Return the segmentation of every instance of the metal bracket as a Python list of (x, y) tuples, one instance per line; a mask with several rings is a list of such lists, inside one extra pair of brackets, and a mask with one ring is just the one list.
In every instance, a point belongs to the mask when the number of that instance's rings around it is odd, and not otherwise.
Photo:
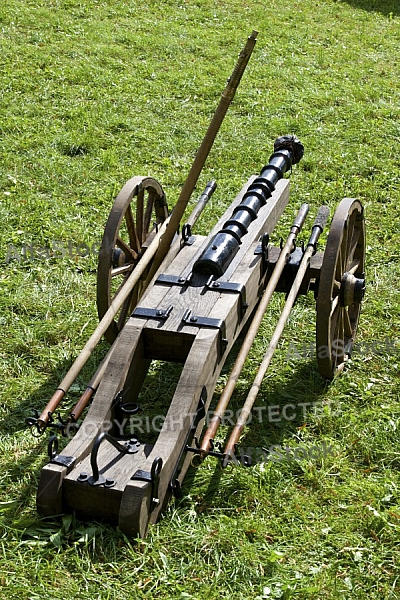
[[(225, 453), (223, 450), (223, 444), (220, 442), (216, 442), (212, 439), (210, 439), (210, 450), (206, 452), (208, 457), (209, 456), (219, 459), (223, 468), (230, 464), (239, 465), (246, 467), (252, 466), (252, 461), (251, 456), (243, 454), (237, 455), (237, 448), (235, 445), (235, 452), (231, 452)], [(195, 446), (186, 446), (185, 450), (194, 454), (195, 456), (200, 454), (200, 445), (196, 437), (194, 438)]]
[(136, 307), (134, 311), (132, 312), (131, 317), (142, 317), (150, 319), (151, 318), (155, 319), (166, 320), (169, 316), (173, 310), (173, 306), (171, 305), (164, 309), (156, 309), (152, 308)]
[(157, 278), (155, 282), (157, 284), (172, 285), (183, 286), (190, 284), (191, 274), (187, 277), (174, 275), (160, 274)]
[(243, 316), (248, 307), (246, 296), (246, 288), (244, 284), (237, 283), (228, 281), (223, 281), (215, 280), (211, 277), (207, 283), (206, 288), (222, 292), (234, 293), (238, 293), (240, 296), (241, 312), (242, 316)]
[(107, 433), (102, 431), (96, 438), (92, 448), (91, 457), (92, 477), (87, 473), (81, 472), (77, 480), (82, 483), (86, 482), (93, 486), (99, 486), (103, 485), (106, 487), (112, 487), (115, 485), (115, 481), (110, 478), (106, 478), (99, 472), (99, 468), (97, 462), (97, 457), (100, 445), (105, 440), (112, 444), (119, 451), (124, 454), (133, 454), (137, 453), (140, 447), (140, 443), (136, 438), (132, 438), (126, 441), (122, 444)]
[(76, 461), (76, 457), (58, 454), (58, 439), (55, 435), (50, 437), (48, 445), (48, 453), (51, 464), (55, 464), (69, 468), (73, 467)]
[(183, 225), (181, 233), (181, 238), (180, 247), (188, 246), (193, 245), (194, 241), (195, 241), (196, 237), (192, 235), (191, 224), (187, 223)]
[(158, 496), (158, 491), (160, 475), (163, 464), (163, 460), (159, 457), (154, 459), (152, 464), (151, 471), (149, 472), (141, 469), (137, 470), (131, 478), (131, 480), (135, 480), (148, 482), (152, 484), (151, 497), (151, 502), (150, 511), (160, 504), (160, 500)]
[(47, 424), (43, 428), (39, 423), (39, 412), (35, 409), (33, 409), (35, 417), (29, 417), (25, 419), (25, 423), (31, 428), (31, 432), (34, 437), (40, 437), (44, 432), (48, 428), (53, 429), (59, 433), (64, 437), (67, 437), (68, 433), (67, 426), (68, 428), (68, 422), (66, 422), (62, 419), (60, 414), (58, 412), (57, 415), (58, 420), (57, 423), (54, 419), (54, 413), (50, 412), (47, 413), (48, 419)]
[(176, 467), (170, 481), (170, 488), (175, 498), (181, 498), (182, 496), (181, 484), (178, 478), (178, 476), (181, 470), (184, 459), (184, 455), (188, 446), (192, 443), (197, 427), (200, 422), (206, 415), (205, 407), (207, 398), (207, 390), (203, 386), (197, 409), (190, 428), (188, 431), (183, 448), (179, 456)]
[(262, 257), (263, 271), (265, 272), (267, 268), (268, 264), (269, 248), (269, 244), (270, 238), (269, 234), (265, 232), (262, 236), (260, 244), (258, 244), (254, 251), (254, 255), (261, 255)]
[[(244, 284), (227, 281), (214, 280), (214, 276), (211, 276), (204, 286), (206, 289), (214, 291), (232, 293), (237, 293), (240, 295), (241, 303), (241, 314), (243, 315), (248, 307), (248, 304), (246, 300), (246, 288)], [(160, 274), (155, 283), (167, 285), (171, 285), (182, 286), (189, 285), (192, 277), (192, 273), (187, 277), (174, 275)]]
[(127, 415), (131, 416), (136, 414), (139, 410), (139, 406), (136, 402), (124, 401), (124, 390), (120, 390), (116, 395), (113, 402), (112, 407), (115, 411), (116, 418), (121, 424)]
[(182, 317), (182, 322), (189, 326), (202, 327), (206, 327), (215, 328), (219, 330), (220, 337), (221, 349), (224, 350), (228, 343), (226, 336), (226, 328), (225, 321), (221, 319), (212, 318), (208, 317), (203, 317), (192, 314), (191, 309), (186, 309)]

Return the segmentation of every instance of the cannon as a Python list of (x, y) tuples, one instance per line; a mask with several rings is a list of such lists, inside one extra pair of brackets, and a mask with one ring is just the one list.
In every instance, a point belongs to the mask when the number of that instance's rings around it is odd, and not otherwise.
[[(210, 456), (217, 458), (223, 467), (237, 460), (238, 444), (258, 392), (298, 294), (314, 293), (316, 301), (316, 341), (318, 369), (323, 377), (330, 380), (340, 373), (352, 351), (365, 289), (365, 231), (363, 207), (357, 199), (345, 198), (340, 202), (332, 220), (324, 251), (317, 250), (317, 243), (329, 217), (327, 206), (319, 209), (306, 244), (295, 243), (305, 223), (309, 206), (300, 206), (285, 240), (274, 247), (269, 240), (289, 201), (289, 180), (284, 175), (301, 160), (305, 148), (293, 134), (279, 137), (265, 166), (248, 180), (207, 236), (193, 233), (196, 220), (217, 186), (213, 181), (208, 184), (193, 211), (177, 233), (185, 209), (214, 138), (254, 47), (257, 32), (253, 32), (242, 52), (173, 211), (170, 215), (161, 183), (151, 177), (133, 177), (124, 186), (113, 204), (104, 232), (99, 257), (97, 281), (97, 305), (100, 323), (43, 411), (26, 421), (37, 436), (51, 430), (48, 448), (49, 462), (42, 468), (37, 496), (37, 509), (43, 516), (75, 511), (82, 519), (103, 519), (117, 524), (126, 535), (144, 537), (150, 524), (156, 522), (171, 496), (181, 496), (183, 479), (192, 462), (200, 464)], [(215, 437), (274, 291), (286, 294), (285, 304), (268, 347), (237, 420), (225, 444), (216, 444)], [(155, 439), (146, 438), (145, 433), (133, 436), (128, 424), (136, 415), (151, 412), (152, 400), (143, 400), (142, 389), (153, 360), (183, 365), (169, 406)], [(103, 335), (112, 345), (83, 394), (66, 418), (56, 418), (56, 411), (85, 362)], [(204, 432), (205, 421), (221, 371), (238, 338), (242, 340), (233, 367)], [(59, 452), (59, 434), (70, 438), (66, 446)], [(251, 456), (244, 463), (251, 465)]]

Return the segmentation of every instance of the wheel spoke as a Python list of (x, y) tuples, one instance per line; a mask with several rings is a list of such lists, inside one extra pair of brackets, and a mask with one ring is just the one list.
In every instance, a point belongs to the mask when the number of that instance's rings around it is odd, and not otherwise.
[(332, 354), (336, 359), (335, 362), (336, 365), (341, 363), (344, 359), (344, 322), (343, 318), (344, 308), (340, 307), (333, 338), (332, 349), (333, 347)]
[(144, 242), (150, 229), (152, 214), (154, 203), (154, 195), (150, 193), (149, 193), (144, 216), (143, 229), (144, 237), (143, 242)]
[(139, 192), (137, 196), (136, 203), (136, 226), (137, 234), (140, 246), (143, 244), (144, 238), (143, 226), (144, 216), (144, 189), (142, 188)]
[(125, 284), (127, 279), (129, 276), (129, 274), (125, 274), (120, 284), (116, 290), (115, 292), (114, 290), (112, 297), (110, 298), (112, 302), (119, 293)]
[(346, 265), (347, 253), (349, 233), (349, 224), (348, 219), (344, 222), (343, 231), (343, 236), (341, 241), (340, 250), (340, 251), (341, 276), (345, 271)]
[(349, 314), (347, 310), (344, 310), (343, 318), (344, 322), (344, 340), (347, 340), (352, 339), (353, 335), (351, 323)]
[(128, 263), (128, 264), (115, 268), (111, 270), (111, 276), (112, 278), (128, 272), (131, 272), (134, 266), (134, 264), (132, 263)]
[(137, 253), (139, 253), (141, 244), (140, 244), (134, 222), (133, 217), (132, 211), (131, 204), (129, 204), (126, 210), (124, 215), (127, 228), (128, 231), (130, 247)]
[(339, 296), (336, 296), (333, 300), (331, 306), (330, 317), (332, 318), (335, 311), (336, 310), (339, 303)]
[(352, 265), (347, 272), (351, 274), (354, 274), (360, 270), (360, 266), (361, 266), (360, 260), (357, 260), (353, 261)]
[(116, 241), (116, 245), (122, 250), (127, 257), (131, 257), (133, 260), (137, 258), (138, 254), (133, 250), (131, 248), (126, 242), (119, 237), (118, 237)]
[(329, 341), (331, 347), (334, 342), (336, 338), (339, 318), (340, 316), (341, 308), (337, 302), (335, 306), (335, 307), (332, 311), (330, 317), (330, 337)]
[(351, 264), (353, 263), (354, 257), (359, 240), (359, 233), (360, 233), (357, 229), (353, 229), (351, 240), (349, 242), (349, 244), (347, 258), (346, 270), (348, 270)]
[(342, 266), (342, 245), (340, 245), (338, 250), (338, 254), (335, 268), (334, 279), (337, 281), (341, 282), (342, 277), (343, 273)]
[(359, 239), (359, 233), (356, 229), (353, 233), (353, 236), (351, 242), (350, 241), (349, 251), (347, 263), (347, 267), (349, 267), (352, 263), (354, 259), (354, 256), (356, 252), (357, 246)]
[(122, 307), (118, 317), (117, 324), (119, 330), (121, 330), (125, 323), (130, 311), (131, 300), (133, 291), (125, 301)]
[(132, 291), (131, 297), (130, 308), (131, 308), (130, 312), (132, 312), (135, 306), (136, 306), (138, 302), (140, 297), (140, 293), (139, 293), (141, 286), (140, 281), (139, 281)]

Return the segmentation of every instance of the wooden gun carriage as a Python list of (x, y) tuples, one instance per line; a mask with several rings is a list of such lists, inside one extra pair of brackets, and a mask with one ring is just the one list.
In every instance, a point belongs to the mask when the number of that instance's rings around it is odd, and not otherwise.
[[(279, 247), (270, 246), (269, 239), (289, 200), (289, 181), (282, 176), (302, 158), (303, 146), (293, 135), (277, 138), (272, 156), (259, 175), (250, 178), (208, 236), (194, 235), (192, 229), (204, 204), (216, 187), (211, 181), (178, 236), (176, 222), (181, 220), (180, 199), (186, 194), (186, 205), (201, 167), (195, 160), (188, 182), (170, 217), (161, 185), (152, 177), (134, 177), (123, 187), (114, 204), (105, 229), (99, 257), (97, 297), (100, 325), (40, 416), (28, 422), (39, 435), (49, 426), (74, 435), (60, 454), (56, 436), (49, 439), (49, 463), (42, 469), (37, 498), (38, 512), (47, 516), (74, 510), (81, 517), (113, 521), (128, 535), (145, 537), (149, 523), (155, 523), (171, 494), (180, 495), (182, 482), (194, 456), (199, 463), (209, 455), (219, 457), (223, 466), (235, 459), (238, 442), (296, 296), (313, 292), (316, 299), (317, 357), (319, 370), (325, 378), (332, 378), (343, 368), (353, 346), (365, 284), (364, 267), (365, 246), (363, 208), (356, 199), (343, 199), (334, 214), (324, 253), (316, 250), (317, 241), (328, 217), (327, 207), (320, 208), (306, 246), (296, 246), (296, 238), (306, 218), (309, 206), (303, 205), (297, 213), (286, 241)], [(214, 438), (274, 290), (287, 294), (285, 306), (248, 396), (225, 447), (215, 447)], [(152, 360), (182, 363), (181, 374), (157, 439), (151, 443), (128, 432), (129, 419), (138, 412), (139, 396)], [(54, 423), (54, 412), (101, 335), (105, 335), (112, 346), (66, 422)], [(202, 430), (220, 373), (231, 350), (241, 333), (245, 334), (234, 367), (203, 437)], [(241, 65), (228, 84), (237, 86), (245, 66)], [(248, 60), (252, 49), (247, 45), (239, 60)], [(78, 429), (78, 420), (88, 406), (86, 416)], [(255, 31), (247, 42), (254, 46)], [(204, 152), (198, 162), (204, 164)]]

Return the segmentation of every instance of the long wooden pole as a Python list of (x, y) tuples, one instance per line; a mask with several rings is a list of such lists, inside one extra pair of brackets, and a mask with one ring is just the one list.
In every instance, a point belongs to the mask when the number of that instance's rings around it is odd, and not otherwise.
[(305, 275), (312, 255), (315, 253), (317, 240), (325, 225), (329, 212), (326, 206), (322, 206), (314, 223), (310, 240), (304, 253), (296, 276), (286, 300), (285, 304), (263, 359), (259, 367), (255, 378), (239, 416), (224, 449), (225, 458), (224, 461), (226, 465), (233, 456), (235, 453), (235, 447), (238, 442), (249, 417), (256, 398), (281, 336), (284, 328), (297, 297), (301, 285)]
[(284, 246), (280, 254), (277, 262), (262, 296), (248, 331), (246, 335), (228, 380), (218, 402), (201, 443), (199, 456), (203, 460), (207, 455), (211, 446), (224, 415), (247, 357), (249, 353), (260, 326), (266, 310), (274, 292), (291, 251), (296, 238), (303, 225), (309, 209), (308, 204), (303, 204), (298, 212)]
[(195, 187), (197, 181), (203, 167), (228, 109), (234, 97), (235, 93), (251, 55), (255, 45), (258, 32), (254, 30), (249, 37), (244, 48), (240, 54), (232, 74), (227, 83), (208, 129), (194, 160), (177, 202), (172, 212), (168, 228), (163, 236), (146, 280), (143, 286), (146, 288), (157, 271), (168, 251), (175, 234), (178, 229), (185, 210)]

